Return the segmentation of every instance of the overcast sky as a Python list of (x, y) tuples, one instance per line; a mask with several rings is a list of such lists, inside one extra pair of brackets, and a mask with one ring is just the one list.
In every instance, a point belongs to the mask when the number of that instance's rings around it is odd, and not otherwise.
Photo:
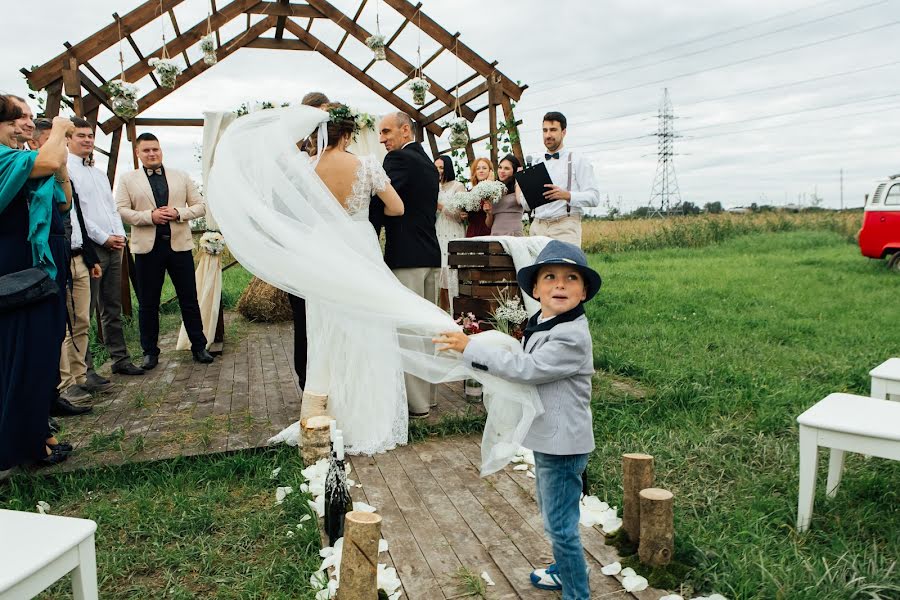
[[(647, 204), (656, 170), (656, 114), (664, 86), (668, 88), (678, 120), (675, 165), (682, 198), (700, 205), (717, 200), (728, 206), (809, 201), (816, 190), (830, 208), (840, 204), (840, 170), (844, 171), (844, 206), (859, 206), (876, 179), (900, 172), (900, 125), (895, 117), (900, 103), (900, 0), (723, 0), (714, 4), (685, 0), (542, 1), (422, 0), (424, 11), (486, 59), (493, 62), (509, 77), (529, 85), (517, 107), (525, 153), (541, 153), (540, 120), (544, 110), (559, 109), (570, 119), (566, 145), (591, 157), (604, 201), (625, 210)], [(306, 91), (317, 90), (374, 114), (390, 109), (386, 102), (318, 54), (244, 48), (155, 105), (141, 116), (200, 117), (206, 110), (233, 110), (242, 103), (264, 100), (297, 102)], [(28, 5), (36, 20), (6, 29), (2, 44), (0, 90), (22, 95), (28, 91), (18, 68), (43, 63), (60, 52), (65, 41), (76, 43), (112, 21), (112, 11), (123, 15), (141, 3), (133, 0), (37, 0)], [(199, 174), (200, 128), (157, 128), (169, 164)], [(445, 51), (424, 73), (447, 88), (470, 72)], [(389, 36), (403, 19), (379, 0), (369, 0), (359, 22), (374, 31), (377, 10), (382, 32)], [(414, 64), (418, 44), (425, 60), (437, 45), (409, 25), (397, 39), (393, 47)], [(133, 36), (145, 54), (160, 46), (162, 31), (170, 41), (174, 34), (170, 20), (156, 20)], [(185, 0), (175, 10), (182, 32), (205, 18), (208, 0)], [(114, 48), (90, 61), (107, 79), (118, 73), (118, 51)], [(342, 36), (333, 24), (316, 20), (310, 32), (334, 48)], [(369, 50), (351, 38), (341, 52), (360, 67), (368, 62)], [(380, 62), (369, 72), (392, 88), (403, 77), (395, 68)], [(223, 31), (223, 41), (240, 33), (247, 20), (239, 18)], [(359, 0), (331, 0), (352, 16)], [(472, 128), (476, 136), (486, 130), (486, 110)], [(124, 47), (126, 66), (137, 60), (127, 42)], [(124, 149), (119, 168), (131, 168), (131, 157)], [(153, 88), (147, 77), (138, 83), (145, 94)], [(193, 47), (188, 53), (195, 61), (200, 53)]]

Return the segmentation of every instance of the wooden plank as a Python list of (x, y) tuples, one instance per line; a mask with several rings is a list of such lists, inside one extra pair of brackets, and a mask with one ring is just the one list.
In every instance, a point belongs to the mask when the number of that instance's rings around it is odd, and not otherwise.
[[(119, 25), (114, 21), (34, 70), (28, 78), (34, 89), (42, 89), (57, 78), (64, 65), (64, 60), (70, 56), (81, 62), (91, 59), (117, 43), (119, 38)], [(121, 18), (122, 32), (128, 32), (136, 31), (157, 17), (160, 6), (160, 0), (148, 0)], [(162, 0), (162, 10), (170, 10), (185, 0)], [(128, 79), (129, 82), (137, 79)]]
[[(168, 12), (172, 24), (176, 39), (181, 37), (181, 32), (174, 13), (174, 10), (170, 9)], [(186, 50), (186, 48), (182, 49), (182, 54), (185, 61), (187, 67), (191, 67), (191, 62)]]
[[(140, 62), (146, 60), (140, 49), (130, 34), (125, 37), (129, 43), (134, 51)], [(159, 87), (160, 84), (154, 72), (152, 70), (149, 74), (155, 86)], [(114, 17), (118, 16), (114, 13)]]
[(244, 448), (247, 446), (249, 438), (245, 430), (246, 426), (246, 419), (249, 413), (249, 358), (250, 334), (248, 334), (236, 350), (232, 399), (229, 417), (228, 451)]
[(452, 254), (465, 253), (496, 254), (506, 255), (506, 252), (501, 243), (494, 241), (485, 241), (459, 239), (448, 242), (448, 253)]
[(45, 105), (45, 116), (51, 119), (59, 114), (60, 106), (62, 98), (62, 80), (58, 79), (47, 86), (47, 99)]
[[(343, 46), (350, 35), (349, 31), (345, 31), (343, 35), (341, 40), (336, 48), (336, 51), (339, 55)], [(367, 0), (362, 0), (353, 18), (353, 22), (357, 22), (366, 4)], [(307, 27), (307, 31), (310, 29)]]
[[(456, 104), (455, 96), (451, 102), (447, 103), (445, 106), (428, 116), (423, 122), (427, 124), (436, 121), (444, 116), (454, 113)], [(488, 91), (486, 82), (477, 86), (459, 97), (459, 102), (464, 107), (467, 103), (484, 94)], [(464, 116), (471, 122), (474, 117), (468, 116), (464, 111)], [(475, 114), (471, 109), (467, 109), (471, 115)]]
[(111, 187), (115, 179), (115, 175), (117, 167), (119, 151), (120, 151), (123, 128), (122, 126), (114, 130), (112, 137), (109, 156), (109, 160), (107, 170), (107, 174)]
[(466, 284), (459, 284), (459, 295), (473, 298), (494, 299), (505, 293), (510, 297), (518, 296), (519, 292), (518, 285), (514, 285)]
[(457, 315), (472, 312), (478, 319), (483, 320), (488, 319), (490, 314), (498, 308), (499, 304), (496, 300), (490, 299), (472, 298), (460, 296), (454, 299), (454, 310)]
[(508, 128), (513, 151), (513, 153), (523, 166), (525, 163), (518, 126), (522, 121), (516, 121), (509, 96), (502, 93), (501, 103), (506, 121), (511, 126)]
[[(282, 40), (284, 32), (284, 27), (287, 17), (286, 15), (282, 14), (277, 16), (275, 35), (275, 39)], [(290, 0), (278, 0), (278, 5), (272, 8), (279, 10), (279, 12), (290, 8)]]
[(436, 138), (430, 130), (426, 130), (430, 148), (432, 153), (432, 156), (435, 160), (439, 156), (438, 152), (438, 148)]
[(461, 283), (480, 282), (516, 282), (516, 273), (514, 269), (499, 269), (495, 270), (462, 268), (458, 270), (458, 278)]
[[(218, 12), (215, 0), (210, 0), (211, 11), (210, 15), (214, 15)], [(218, 28), (215, 31), (215, 35), (217, 43), (217, 47), (221, 47), (221, 41), (220, 32)]]
[(377, 507), (379, 514), (383, 517), (382, 528), (382, 537), (388, 541), (391, 554), (408, 600), (430, 600), (443, 598), (444, 595), (380, 471), (373, 458), (360, 456), (353, 459), (355, 479), (362, 484), (370, 504)]
[(509, 256), (478, 254), (450, 254), (448, 257), (448, 265), (451, 267), (485, 267), (508, 268), (514, 268), (513, 258)]
[(499, 164), (498, 147), (498, 141), (497, 139), (499, 130), (497, 120), (498, 91), (499, 83), (495, 75), (491, 74), (488, 78), (488, 88), (489, 104), (488, 115), (489, 127), (490, 149), (490, 156), (491, 164), (495, 165)]
[(293, 4), (282, 0), (281, 2), (266, 1), (258, 2), (243, 10), (248, 14), (259, 14), (280, 17), (289, 17), (318, 18), (324, 16), (313, 7), (306, 4)]
[(289, 39), (267, 38), (260, 37), (249, 43), (244, 46), (248, 48), (267, 49), (290, 50), (301, 51), (311, 51), (312, 48), (300, 40)]

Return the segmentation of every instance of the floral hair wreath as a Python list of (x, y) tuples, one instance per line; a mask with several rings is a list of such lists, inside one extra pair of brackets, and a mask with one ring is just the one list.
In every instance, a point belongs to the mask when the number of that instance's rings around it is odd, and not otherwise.
[(374, 129), (375, 121), (374, 117), (370, 114), (361, 112), (344, 105), (339, 105), (328, 110), (329, 118), (329, 122), (336, 123), (342, 121), (351, 120), (354, 122), (353, 137), (355, 138), (361, 129)]

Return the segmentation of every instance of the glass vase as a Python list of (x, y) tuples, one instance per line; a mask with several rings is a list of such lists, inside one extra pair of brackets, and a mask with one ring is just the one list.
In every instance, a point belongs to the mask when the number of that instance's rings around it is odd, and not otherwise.
[(417, 88), (412, 90), (413, 103), (418, 106), (421, 106), (425, 104), (426, 92), (425, 88)]
[(374, 55), (374, 59), (377, 61), (381, 61), (386, 60), (385, 46), (377, 46), (372, 48)]
[(114, 113), (121, 118), (127, 120), (133, 118), (138, 114), (139, 108), (136, 99), (124, 96), (117, 96), (112, 99), (112, 108)]
[(474, 404), (481, 403), (483, 400), (483, 387), (481, 383), (475, 379), (469, 378), (465, 380), (464, 390), (465, 388), (465, 399), (467, 403)]
[(467, 131), (463, 130), (451, 130), (449, 137), (450, 145), (452, 149), (456, 149), (465, 147), (469, 141), (469, 137)]

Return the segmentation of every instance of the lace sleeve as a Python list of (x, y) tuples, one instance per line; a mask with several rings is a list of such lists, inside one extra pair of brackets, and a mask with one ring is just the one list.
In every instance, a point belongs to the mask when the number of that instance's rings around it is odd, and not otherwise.
[(372, 192), (376, 194), (384, 191), (391, 182), (383, 167), (374, 156), (369, 156), (367, 159), (367, 171), (369, 175)]

